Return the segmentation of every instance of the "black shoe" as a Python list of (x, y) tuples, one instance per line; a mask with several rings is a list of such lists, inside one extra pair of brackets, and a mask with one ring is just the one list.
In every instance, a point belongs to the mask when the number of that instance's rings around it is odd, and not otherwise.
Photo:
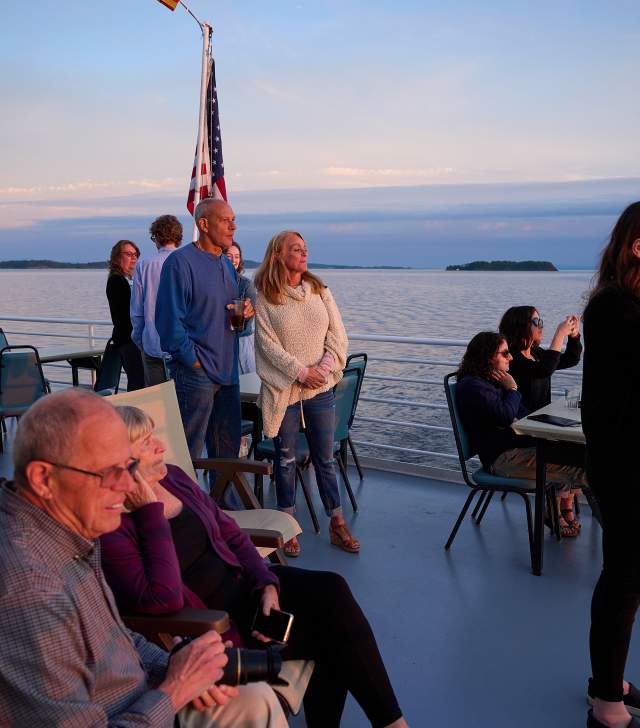
[[(593, 715), (593, 711), (590, 709), (588, 712), (587, 728), (609, 728), (607, 726), (596, 719)], [(632, 716), (631, 721), (628, 725), (628, 728), (640, 728), (640, 722), (633, 717)]]
[[(629, 683), (629, 692), (623, 696), (623, 702), (629, 712), (632, 716), (640, 716), (640, 691), (633, 684)], [(588, 683), (588, 694), (587, 701), (589, 705), (593, 706), (594, 696), (592, 685), (592, 678), (589, 678)]]

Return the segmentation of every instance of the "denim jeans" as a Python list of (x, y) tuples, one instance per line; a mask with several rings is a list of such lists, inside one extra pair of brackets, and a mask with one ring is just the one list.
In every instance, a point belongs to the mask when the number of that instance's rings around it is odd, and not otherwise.
[[(335, 422), (335, 404), (333, 391), (330, 390), (302, 402), (306, 427), (305, 432), (309, 447), (312, 462), (321, 499), (328, 516), (339, 515), (342, 511), (335, 469), (333, 449)], [(278, 508), (291, 513), (295, 512), (296, 470), (296, 444), (301, 423), (300, 410), (300, 402), (288, 406), (277, 436), (274, 438), (275, 450), (275, 476)]]
[[(208, 457), (218, 457), (237, 458), (240, 446), (241, 426), (241, 415), (239, 385), (222, 385), (213, 383), (201, 368), (188, 367), (178, 363), (172, 363), (171, 368), (175, 384), (177, 397), (191, 459), (201, 458), (205, 448)], [(210, 473), (210, 484), (213, 479)]]

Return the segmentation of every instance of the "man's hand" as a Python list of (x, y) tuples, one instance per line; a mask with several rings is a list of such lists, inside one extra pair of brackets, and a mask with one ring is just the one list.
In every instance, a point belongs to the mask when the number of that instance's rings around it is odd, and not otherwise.
[(327, 382), (327, 378), (315, 367), (309, 367), (307, 375), (304, 382), (303, 386), (310, 389), (314, 389), (318, 388), (322, 386)]
[(134, 477), (135, 485), (135, 489), (127, 493), (125, 500), (125, 504), (128, 510), (134, 511), (145, 505), (159, 501), (153, 489), (141, 472), (137, 470)]
[(199, 360), (197, 358), (196, 361), (193, 365), (193, 368), (198, 369), (202, 368), (202, 366)]
[[(191, 706), (200, 712), (217, 705), (225, 705), (233, 698), (238, 696), (239, 692), (238, 687), (226, 685), (214, 685), (192, 701)], [(223, 645), (227, 648), (232, 648), (233, 644), (230, 640)]]
[(502, 388), (509, 390), (517, 390), (517, 385), (513, 377), (507, 372), (496, 370), (491, 371), (491, 376)]
[[(263, 614), (267, 617), (270, 613), (272, 608), (280, 610), (278, 593), (276, 587), (272, 584), (265, 586), (262, 594), (260, 604)], [(255, 630), (251, 634), (256, 639), (263, 642), (271, 642), (272, 639)]]
[(176, 712), (193, 700), (214, 688), (216, 682), (221, 678), (223, 673), (222, 669), (227, 662), (227, 657), (224, 653), (224, 646), (218, 633), (210, 631), (196, 639), (178, 651), (170, 660), (164, 681), (157, 688), (168, 695), (171, 699)]

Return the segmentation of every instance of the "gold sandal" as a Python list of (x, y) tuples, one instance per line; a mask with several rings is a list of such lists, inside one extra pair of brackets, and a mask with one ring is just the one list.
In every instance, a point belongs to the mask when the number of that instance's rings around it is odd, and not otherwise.
[(296, 537), (285, 543), (283, 547), (284, 554), (289, 557), (298, 557), (301, 553), (301, 547)]

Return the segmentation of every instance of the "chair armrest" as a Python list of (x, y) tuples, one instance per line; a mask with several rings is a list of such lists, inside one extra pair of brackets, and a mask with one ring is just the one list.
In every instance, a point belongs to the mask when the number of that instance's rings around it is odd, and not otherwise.
[(268, 462), (234, 458), (199, 458), (192, 461), (195, 469), (201, 469), (214, 470), (220, 473), (227, 474), (231, 477), (236, 472), (242, 472), (265, 475), (270, 475), (272, 471), (272, 467)]
[(243, 531), (249, 537), (256, 548), (261, 548), (259, 547), (279, 549), (284, 546), (284, 539), (282, 534), (278, 531), (270, 529), (244, 528)]
[(230, 627), (230, 621), (227, 613), (223, 611), (191, 608), (185, 608), (172, 614), (154, 615), (122, 615), (123, 620), (128, 628), (148, 637), (162, 633), (167, 633), (175, 635), (196, 637), (209, 631), (213, 630), (219, 633), (225, 633)]

